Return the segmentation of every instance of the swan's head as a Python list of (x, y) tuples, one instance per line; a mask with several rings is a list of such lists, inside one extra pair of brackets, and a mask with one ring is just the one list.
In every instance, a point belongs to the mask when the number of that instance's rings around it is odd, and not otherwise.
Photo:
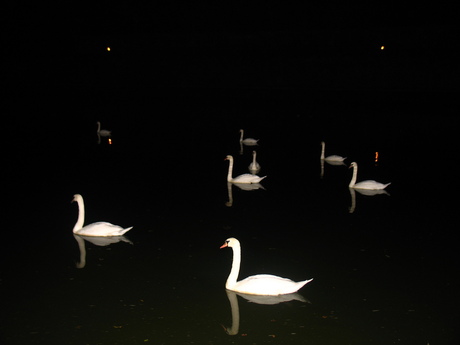
[(227, 247), (238, 247), (240, 246), (240, 242), (235, 238), (227, 238), (229, 239), (225, 240), (224, 244), (220, 247), (221, 249)]
[(233, 156), (229, 155), (228, 154), (224, 160), (233, 160)]
[(352, 168), (357, 167), (357, 163), (356, 162), (352, 162), (349, 167), (350, 168)]
[(240, 133), (245, 131), (242, 129), (239, 130)]
[(82, 196), (79, 194), (75, 194), (72, 200), (72, 202), (79, 202), (77, 201), (82, 200)]

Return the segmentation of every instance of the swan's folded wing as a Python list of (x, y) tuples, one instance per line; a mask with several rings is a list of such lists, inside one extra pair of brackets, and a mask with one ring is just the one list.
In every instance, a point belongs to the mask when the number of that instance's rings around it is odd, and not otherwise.
[(232, 179), (232, 182), (235, 183), (257, 183), (264, 179), (267, 176), (262, 177), (256, 176), (258, 175), (248, 174), (242, 174)]
[(337, 162), (342, 162), (347, 158), (345, 157), (344, 157), (336, 155), (331, 155), (325, 158), (326, 161)]
[(391, 183), (385, 184), (372, 180), (365, 180), (355, 184), (354, 187), (356, 189), (361, 189), (376, 190), (380, 190), (385, 188)]
[(107, 222), (98, 222), (87, 225), (78, 231), (77, 234), (87, 236), (120, 236), (128, 231), (133, 228), (131, 227), (125, 229), (117, 225), (112, 224)]
[(239, 292), (251, 294), (262, 295), (279, 295), (293, 293), (297, 291), (311, 280), (307, 280), (299, 282), (295, 282), (290, 279), (272, 275), (265, 274), (261, 274), (248, 277), (245, 279), (237, 282), (234, 290)]

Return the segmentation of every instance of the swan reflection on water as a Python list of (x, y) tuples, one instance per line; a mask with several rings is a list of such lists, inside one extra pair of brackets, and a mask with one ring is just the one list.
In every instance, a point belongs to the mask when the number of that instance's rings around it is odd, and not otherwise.
[(336, 166), (346, 166), (346, 164), (342, 161), (327, 161), (323, 159), (320, 159), (320, 169), (321, 167), (320, 177), (323, 178), (324, 176), (324, 168), (325, 164), (323, 163), (327, 162), (329, 165)]
[(228, 207), (232, 207), (233, 205), (233, 185), (235, 185), (241, 189), (241, 190), (250, 191), (261, 189), (265, 190), (265, 189), (260, 183), (248, 184), (234, 184), (230, 182), (227, 182), (228, 201), (224, 204)]
[[(107, 137), (107, 143), (108, 145), (112, 145), (112, 139), (111, 137)], [(97, 143), (100, 144), (101, 144), (101, 137), (98, 133), (98, 139)]]
[(235, 185), (242, 190), (249, 191), (251, 191), (261, 189), (265, 190), (265, 189), (260, 183), (244, 184), (233, 184), (232, 182), (232, 185)]
[(228, 201), (224, 204), (228, 207), (231, 207), (233, 204), (233, 198), (232, 185), (234, 185), (230, 182), (227, 182), (227, 183)]
[(282, 295), (274, 296), (266, 296), (246, 294), (232, 291), (230, 290), (226, 290), (227, 297), (230, 303), (232, 318), (232, 325), (229, 327), (223, 327), (228, 335), (237, 335), (239, 331), (240, 317), (238, 299), (237, 295), (245, 299), (249, 302), (264, 305), (275, 305), (281, 303), (293, 301), (297, 301), (305, 303), (311, 303), (298, 293), (294, 293)]
[(273, 305), (281, 303), (293, 301), (295, 300), (301, 302), (307, 303), (311, 303), (299, 293), (294, 293), (281, 295), (271, 296), (258, 295), (248, 294), (238, 292), (234, 292), (230, 290), (226, 290), (229, 292), (235, 293), (240, 296), (247, 300), (248, 302), (253, 303), (267, 305)]
[(124, 242), (128, 243), (132, 245), (133, 243), (125, 236), (101, 237), (89, 236), (85, 236), (74, 234), (73, 235), (78, 244), (80, 255), (80, 260), (76, 264), (76, 268), (84, 268), (86, 265), (86, 253), (85, 240), (97, 246), (108, 246), (112, 244), (120, 242)]
[(381, 194), (391, 196), (388, 192), (383, 189), (377, 190), (373, 190), (359, 189), (349, 188), (349, 190), (351, 198), (351, 205), (349, 208), (349, 213), (353, 213), (355, 211), (356, 207), (356, 191), (361, 194), (367, 196), (372, 196)]

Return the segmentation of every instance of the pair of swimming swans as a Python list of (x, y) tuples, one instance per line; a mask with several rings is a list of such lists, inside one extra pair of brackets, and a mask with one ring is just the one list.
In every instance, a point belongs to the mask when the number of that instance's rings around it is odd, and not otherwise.
[(267, 274), (262, 274), (251, 276), (239, 281), (237, 279), (239, 274), (241, 259), (241, 246), (239, 241), (235, 238), (228, 238), (220, 248), (232, 247), (233, 253), (233, 258), (232, 267), (226, 283), (226, 289), (246, 294), (272, 296), (295, 293), (301, 288), (314, 279), (309, 279), (298, 282), (293, 281), (289, 279)]
[(229, 161), (229, 166), (228, 170), (227, 179), (228, 182), (237, 183), (244, 183), (253, 184), (258, 183), (263, 180), (266, 176), (260, 177), (258, 175), (252, 174), (243, 174), (238, 176), (234, 178), (232, 176), (233, 170), (234, 160), (233, 156), (229, 155), (227, 155), (225, 159)]
[[(356, 183), (357, 178), (358, 166), (357, 162), (352, 162), (349, 168), (353, 168), (353, 173), (352, 178), (349, 184), (349, 188), (359, 189), (374, 190), (382, 190), (392, 183), (385, 184), (378, 182), (374, 180), (366, 180)], [(325, 157), (325, 143), (323, 140), (321, 143), (322, 148), (321, 153), (321, 159), (329, 162), (342, 163), (347, 158), (336, 155), (332, 155)]]
[(77, 202), (79, 209), (79, 213), (77, 221), (73, 229), (73, 233), (78, 235), (87, 236), (105, 237), (116, 236), (121, 236), (133, 228), (131, 227), (127, 228), (123, 228), (117, 225), (112, 224), (107, 222), (97, 222), (84, 226), (85, 210), (83, 198), (80, 194), (75, 194), (72, 201)]
[[(241, 249), (240, 242), (235, 238), (228, 238), (220, 248), (229, 247), (233, 249), (233, 261), (231, 270), (226, 283), (226, 289), (234, 291), (248, 294), (274, 296), (293, 293), (297, 291), (313, 279), (296, 282), (289, 279), (267, 274), (263, 274), (251, 276), (241, 281), (237, 281), (240, 268), (241, 258)], [(79, 208), (79, 214), (78, 219), (73, 229), (73, 233), (77, 235), (102, 237), (107, 236), (121, 236), (130, 230), (133, 227), (125, 228), (105, 222), (96, 222), (83, 227), (84, 221), (84, 203), (81, 194), (75, 194), (73, 201), (77, 201)]]

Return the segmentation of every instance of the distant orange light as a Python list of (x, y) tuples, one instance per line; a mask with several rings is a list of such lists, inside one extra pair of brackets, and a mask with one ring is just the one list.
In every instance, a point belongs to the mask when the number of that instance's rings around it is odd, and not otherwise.
[(375, 162), (378, 162), (379, 154), (378, 152), (375, 152)]
[(385, 48), (385, 46), (383, 44), (380, 48), (380, 50), (384, 50)]
[(110, 49), (112, 48), (108, 47), (105, 49), (109, 52), (112, 50)]
[(111, 138), (108, 138), (108, 142), (111, 146), (112, 142)]

